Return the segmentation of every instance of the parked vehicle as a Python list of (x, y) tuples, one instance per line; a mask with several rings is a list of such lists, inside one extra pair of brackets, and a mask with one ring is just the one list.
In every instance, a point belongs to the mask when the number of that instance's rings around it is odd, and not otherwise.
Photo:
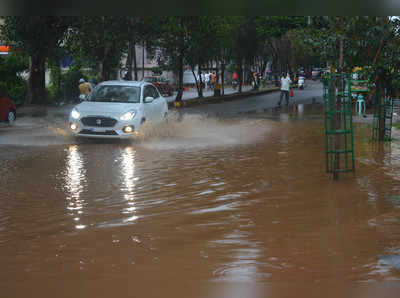
[(151, 83), (158, 88), (158, 89), (163, 96), (172, 96), (173, 94), (173, 87), (170, 85), (168, 80), (160, 76), (146, 76), (148, 77), (144, 77), (143, 81)]
[(70, 113), (69, 122), (70, 129), (75, 136), (86, 137), (109, 138), (129, 138), (134, 137), (141, 125), (146, 121), (150, 121), (153, 123), (160, 123), (166, 120), (168, 108), (166, 99), (160, 95), (159, 91), (151, 84), (143, 81), (139, 82), (135, 81), (106, 81), (97, 85), (90, 94), (87, 100), (75, 106)]
[(321, 69), (319, 68), (314, 68), (311, 73), (312, 79), (312, 80), (316, 80), (320, 78), (321, 76)]
[(16, 107), (14, 103), (7, 97), (5, 96), (0, 96), (0, 121), (4, 121), (9, 123), (13, 123), (16, 119)]
[(236, 90), (236, 89), (238, 85), (238, 81), (235, 79), (233, 80), (232, 81), (232, 89), (235, 90)]
[(305, 84), (305, 77), (301, 76), (298, 78), (298, 88), (302, 90), (303, 88), (304, 90)]

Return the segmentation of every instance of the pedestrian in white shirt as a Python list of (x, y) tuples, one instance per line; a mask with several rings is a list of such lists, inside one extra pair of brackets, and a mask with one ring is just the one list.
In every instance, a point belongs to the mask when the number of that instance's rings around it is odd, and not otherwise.
[(205, 76), (205, 81), (206, 89), (209, 89), (210, 77), (210, 73), (206, 73)]
[(281, 86), (280, 90), (281, 90), (280, 96), (280, 100), (278, 104), (278, 106), (281, 106), (281, 104), (283, 96), (285, 96), (286, 104), (287, 107), (289, 103), (289, 97), (290, 85), (292, 82), (288, 73), (287, 72), (286, 77), (281, 77)]

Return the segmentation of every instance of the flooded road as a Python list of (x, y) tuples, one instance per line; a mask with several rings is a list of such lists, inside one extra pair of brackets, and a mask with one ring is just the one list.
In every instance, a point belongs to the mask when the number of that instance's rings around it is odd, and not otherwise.
[(304, 116), (283, 111), (220, 120), (189, 115), (180, 122), (172, 121), (164, 128), (149, 128), (139, 140), (132, 142), (110, 141), (77, 141), (64, 131), (60, 123), (44, 127), (36, 120), (37, 127), (28, 133), (19, 128), (0, 134), (0, 208), (0, 297), (321, 297), (397, 297), (400, 289), (400, 272), (393, 267), (400, 252), (400, 142), (378, 148), (369, 142), (370, 126), (358, 123), (355, 130), (356, 175), (346, 175), (338, 182), (333, 182), (325, 172), (323, 121), (319, 115)]

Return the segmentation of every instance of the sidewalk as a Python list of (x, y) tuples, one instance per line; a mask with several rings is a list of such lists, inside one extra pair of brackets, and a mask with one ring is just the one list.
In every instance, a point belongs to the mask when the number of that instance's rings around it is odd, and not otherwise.
[[(253, 90), (252, 86), (242, 86), (242, 93), (238, 93), (238, 89), (233, 89), (230, 87), (224, 89), (224, 96), (214, 96), (214, 90), (203, 90), (203, 98), (199, 98), (197, 90), (192, 88), (190, 91), (184, 91), (182, 99), (184, 103), (184, 106), (191, 106), (200, 104), (211, 103), (219, 103), (225, 101), (230, 101), (236, 99), (242, 98), (246, 96), (250, 96), (267, 93), (279, 90), (279, 87), (267, 86), (258, 90)], [(165, 97), (170, 107), (175, 106), (173, 105), (176, 95), (176, 91), (173, 96)]]
[[(187, 100), (193, 99), (198, 97), (198, 94), (197, 89), (192, 87), (193, 88), (189, 88), (189, 91), (184, 91), (182, 100), (186, 101)], [(236, 93), (238, 93), (238, 89), (233, 89), (230, 87), (226, 87), (224, 90), (225, 95)], [(203, 89), (203, 97), (211, 97), (214, 95), (214, 91), (210, 89), (209, 90)], [(168, 103), (173, 102), (175, 99), (177, 92), (175, 91), (173, 95), (168, 97), (164, 97), (166, 98)], [(253, 88), (250, 86), (243, 86), (242, 88), (242, 92), (249, 91)]]

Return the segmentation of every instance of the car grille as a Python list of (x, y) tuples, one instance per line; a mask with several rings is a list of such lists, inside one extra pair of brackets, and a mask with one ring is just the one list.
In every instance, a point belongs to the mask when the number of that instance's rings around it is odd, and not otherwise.
[(114, 127), (117, 122), (117, 120), (112, 118), (106, 117), (98, 117), (93, 116), (89, 117), (83, 117), (81, 120), (81, 121), (85, 126), (100, 127)]
[(85, 129), (84, 129), (80, 131), (79, 134), (94, 135), (118, 135), (116, 131), (112, 130), (108, 130), (103, 132), (97, 132)]

